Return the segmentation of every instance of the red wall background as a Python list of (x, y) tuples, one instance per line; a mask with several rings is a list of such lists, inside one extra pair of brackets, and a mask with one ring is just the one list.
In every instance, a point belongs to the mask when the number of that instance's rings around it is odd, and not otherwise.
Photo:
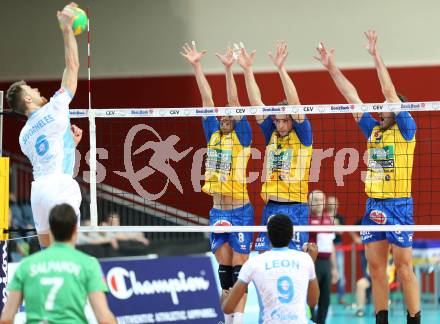
[[(334, 178), (334, 156), (324, 159), (319, 170), (319, 181), (310, 183), (310, 189), (321, 188), (328, 194), (335, 194), (340, 202), (340, 212), (347, 217), (347, 223), (352, 224), (363, 215), (365, 198), (360, 172), (366, 169), (362, 157), (367, 144), (350, 114), (337, 115), (321, 115), (311, 116), (314, 138), (314, 149), (334, 148), (335, 153), (344, 148), (354, 148), (361, 152), (358, 171), (344, 177), (344, 186), (336, 186)], [(152, 107), (193, 107), (201, 104), (195, 80), (192, 76), (168, 76), (160, 77), (126, 78), (93, 80), (92, 85), (93, 108)], [(97, 159), (108, 169), (104, 183), (132, 192), (129, 182), (111, 171), (124, 171), (123, 155), (123, 142), (130, 127), (140, 123), (152, 126), (164, 139), (173, 134), (178, 135), (180, 140), (175, 147), (179, 152), (191, 147), (195, 150), (206, 146), (200, 120), (196, 118), (154, 119), (143, 118), (139, 119), (107, 119), (97, 121), (97, 147), (105, 147), (110, 154), (107, 160)], [(415, 201), (415, 219), (417, 224), (440, 224), (440, 114), (435, 112), (413, 114), (418, 126), (416, 152), (413, 175), (413, 193)], [(397, 89), (411, 101), (440, 101), (440, 66), (435, 66), (395, 68), (389, 70)], [(189, 178), (193, 155), (191, 153), (179, 162), (170, 163), (178, 174), (184, 190), (183, 195), (170, 184), (166, 193), (159, 201), (184, 210), (207, 217), (211, 202), (204, 193), (195, 192)], [(308, 71), (291, 73), (303, 104), (342, 103), (343, 99), (325, 71)], [(346, 76), (353, 82), (364, 102), (382, 102), (383, 100), (375, 71), (371, 69), (345, 70)], [(256, 76), (265, 104), (274, 104), (284, 98), (280, 81), (276, 73), (260, 73)], [(5, 122), (4, 139), (4, 149), (19, 154), (18, 135), (25, 120), (8, 118)], [(224, 75), (211, 75), (207, 77), (211, 85), (216, 105), (223, 106), (227, 103)], [(87, 81), (81, 80), (71, 108), (84, 108), (88, 106)], [(80, 170), (88, 170), (84, 157), (89, 148), (86, 119), (73, 121), (85, 130), (84, 138), (78, 149), (81, 153)], [(256, 224), (259, 224), (262, 202), (259, 196), (261, 181), (249, 185), (248, 189), (256, 210)], [(158, 192), (163, 186), (167, 178), (157, 172), (141, 184), (151, 192)], [(59, 80), (30, 82), (48, 97), (59, 87)], [(254, 130), (253, 146), (264, 152), (263, 137), (253, 119), (251, 123)], [(241, 104), (248, 105), (242, 74), (236, 76)], [(151, 156), (150, 151), (133, 158), (135, 170), (142, 168)], [(133, 151), (148, 140), (151, 134), (142, 133), (135, 138)], [(250, 160), (248, 172), (261, 172), (262, 160)], [(417, 237), (435, 237), (436, 233), (418, 233)], [(0, 87), (5, 91), (10, 83), (2, 82)], [(312, 174), (310, 178), (317, 178), (317, 174)], [(346, 155), (345, 166), (349, 162)]]

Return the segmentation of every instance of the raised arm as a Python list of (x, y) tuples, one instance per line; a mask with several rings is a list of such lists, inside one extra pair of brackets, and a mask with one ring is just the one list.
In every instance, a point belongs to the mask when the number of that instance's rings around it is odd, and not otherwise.
[(184, 51), (179, 53), (187, 59), (189, 63), (193, 66), (196, 79), (200, 94), (201, 94), (203, 106), (206, 107), (214, 107), (214, 103), (212, 97), (212, 93), (211, 88), (203, 72), (201, 64), (201, 60), (207, 51), (205, 50), (198, 52), (196, 48), (195, 42), (193, 41), (191, 47), (187, 43), (182, 47)]
[[(333, 53), (334, 55), (334, 49), (327, 50), (322, 42), (321, 42), (317, 48), (318, 56), (313, 57), (322, 63), (323, 66), (327, 69), (335, 84), (340, 92), (344, 97), (348, 103), (352, 103), (357, 104), (362, 103), (361, 99), (360, 99), (356, 89), (353, 85), (342, 73), (339, 68), (335, 65), (334, 60)], [(358, 123), (362, 116), (362, 113), (353, 113), (353, 116)]]
[(225, 54), (221, 54), (217, 53), (215, 54), (217, 58), (221, 61), (225, 68), (226, 83), (227, 89), (228, 104), (233, 107), (240, 106), (237, 89), (235, 81), (233, 74), (232, 68), (234, 61), (233, 51), (231, 47), (228, 47)]
[(64, 43), (65, 61), (66, 66), (63, 75), (62, 82), (61, 86), (67, 89), (73, 97), (76, 92), (78, 80), (79, 64), (78, 46), (72, 28), (74, 18), (74, 14), (73, 9), (78, 6), (72, 2), (64, 8), (61, 12), (59, 10), (57, 13), (57, 17), (62, 31)]
[(312, 259), (311, 264), (309, 271), (309, 282), (307, 294), (307, 302), (310, 307), (313, 308), (317, 305), (319, 298), (320, 292), (319, 285), (317, 280), (316, 275), (314, 264), (316, 260), (318, 253), (318, 249), (316, 243), (308, 243), (303, 246), (303, 251), (309, 254)]
[[(238, 59), (239, 64), (242, 68), (244, 72), (245, 81), (248, 97), (251, 105), (258, 106), (264, 106), (264, 103), (262, 102), (260, 90), (256, 82), (253, 71), (253, 62), (256, 54), (255, 50), (250, 53), (248, 53), (246, 49), (242, 46), (239, 52)], [(265, 118), (264, 116), (256, 116), (256, 119), (259, 125), (264, 122)]]
[[(288, 55), (287, 44), (286, 42), (279, 42), (276, 48), (276, 52), (274, 55), (269, 51), (269, 56), (275, 66), (277, 67), (282, 83), (286, 98), (289, 105), (300, 105), (299, 97), (295, 86), (292, 80), (286, 70), (284, 64), (286, 59)], [(292, 119), (300, 123), (304, 121), (304, 114), (292, 114)]]
[(388, 103), (397, 103), (401, 102), (398, 96), (390, 76), (386, 67), (377, 49), (377, 35), (375, 31), (371, 29), (364, 33), (368, 41), (366, 48), (369, 54), (373, 57), (378, 76), (381, 86), (382, 92), (385, 98)]

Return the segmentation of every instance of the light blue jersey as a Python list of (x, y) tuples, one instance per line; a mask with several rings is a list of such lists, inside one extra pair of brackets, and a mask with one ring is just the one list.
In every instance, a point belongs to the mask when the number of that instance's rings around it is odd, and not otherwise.
[(290, 249), (286, 248), (275, 248), (265, 253), (249, 259), (243, 266), (240, 272), (238, 279), (248, 285), (252, 280), (257, 290), (260, 306), (260, 323), (274, 323), (304, 324), (309, 323), (306, 314), (308, 289), (310, 281), (316, 278), (314, 263), (311, 257), (306, 253)]
[(59, 174), (66, 174), (72, 176), (75, 162), (75, 147), (73, 137), (70, 128), (69, 105), (73, 97), (66, 88), (62, 88), (55, 93), (48, 103), (28, 116), (28, 120), (21, 132), (19, 138), (20, 146), (22, 151), (29, 159), (33, 168), (33, 175), (35, 180), (44, 176)]

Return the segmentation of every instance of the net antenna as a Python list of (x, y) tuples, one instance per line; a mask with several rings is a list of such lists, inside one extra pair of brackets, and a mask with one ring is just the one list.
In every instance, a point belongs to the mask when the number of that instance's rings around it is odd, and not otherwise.
[(97, 200), (96, 179), (97, 162), (96, 159), (96, 127), (94, 111), (92, 109), (91, 84), (91, 51), (90, 14), (90, 7), (87, 7), (86, 10), (88, 19), (87, 20), (87, 54), (88, 64), (87, 62), (88, 70), (88, 109), (90, 145), (89, 163), (90, 165), (89, 179), (90, 191), (90, 218), (91, 226), (96, 227), (98, 224)]

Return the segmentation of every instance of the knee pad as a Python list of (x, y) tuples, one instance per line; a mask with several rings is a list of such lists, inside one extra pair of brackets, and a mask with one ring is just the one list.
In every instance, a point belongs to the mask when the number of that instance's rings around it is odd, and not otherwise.
[(242, 267), (242, 265), (235, 265), (237, 266), (233, 266), (233, 284), (235, 284), (238, 279), (239, 274)]
[(233, 268), (232, 266), (224, 265), (219, 265), (218, 273), (222, 289), (227, 290), (229, 290), (233, 285), (234, 284), (233, 279)]

